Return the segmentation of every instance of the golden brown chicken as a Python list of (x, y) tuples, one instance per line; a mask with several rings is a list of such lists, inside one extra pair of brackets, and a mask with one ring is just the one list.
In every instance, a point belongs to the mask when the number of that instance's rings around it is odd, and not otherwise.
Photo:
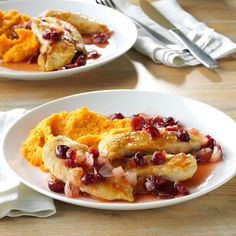
[(74, 26), (81, 34), (94, 34), (103, 32), (108, 29), (107, 26), (83, 14), (79, 13), (68, 12), (56, 10), (48, 10), (42, 15), (49, 17), (54, 17), (61, 20), (68, 22)]
[(82, 37), (76, 28), (70, 24), (64, 21), (55, 18), (49, 17), (42, 17), (38, 18), (32, 18), (32, 31), (37, 37), (41, 45), (40, 48), (40, 54), (38, 58), (38, 63), (41, 70), (46, 71), (50, 71), (58, 69), (66, 64), (70, 63), (77, 51), (84, 53), (86, 53)]
[(168, 153), (175, 154), (183, 152), (183, 153), (187, 153), (195, 149), (199, 149), (201, 146), (200, 137), (195, 135), (190, 135), (190, 141), (185, 142), (178, 140), (174, 132), (165, 131), (161, 136), (154, 139), (151, 138), (149, 134), (145, 131), (134, 131), (132, 132), (127, 132), (116, 134), (109, 134), (102, 139), (99, 144), (99, 151), (100, 155), (111, 160), (119, 159), (125, 156), (130, 156), (134, 154), (139, 151), (146, 153), (152, 153), (157, 150), (164, 150)]
[(80, 182), (81, 177), (82, 177), (84, 172), (81, 167), (69, 168), (64, 165), (64, 160), (57, 158), (55, 154), (55, 150), (58, 145), (66, 145), (74, 150), (79, 151), (81, 155), (86, 153), (88, 150), (87, 146), (76, 142), (70, 139), (63, 136), (58, 136), (53, 138), (47, 142), (43, 148), (42, 156), (44, 164), (55, 177), (65, 183), (69, 182), (75, 185), (79, 185), (80, 191), (88, 193), (92, 195), (92, 196), (107, 200), (119, 200), (133, 201), (133, 195), (131, 186), (128, 182), (125, 177), (119, 178), (120, 179), (114, 178), (106, 178), (106, 179), (92, 184), (86, 185)]

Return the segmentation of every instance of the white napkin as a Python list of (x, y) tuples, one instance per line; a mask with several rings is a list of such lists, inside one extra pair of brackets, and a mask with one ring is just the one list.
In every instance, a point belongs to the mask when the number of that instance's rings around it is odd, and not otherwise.
[[(8, 167), (4, 160), (2, 154), (0, 157), (0, 218), (5, 217), (3, 216), (15, 217), (24, 215), (40, 217), (47, 217), (51, 215), (57, 213), (52, 199), (45, 196), (27, 187), (18, 181), (17, 177)], [(0, 143), (4, 135), (4, 133), (11, 124), (25, 113), (25, 109), (17, 109), (7, 112), (0, 112)]]
[[(236, 51), (236, 44), (226, 37), (214, 31), (214, 29), (209, 28), (203, 23), (198, 21), (192, 16), (181, 8), (175, 0), (158, 0), (152, 4), (173, 24), (180, 29), (194, 42), (215, 59), (224, 57)], [(186, 52), (182, 51), (183, 47), (179, 47), (180, 43), (168, 32), (168, 30), (159, 25), (146, 16), (139, 7), (132, 5), (128, 6), (126, 5), (125, 13), (135, 18), (147, 26), (148, 26), (169, 40), (173, 42), (173, 45), (163, 44), (163, 40), (159, 43), (150, 38), (142, 29), (138, 28), (138, 37), (134, 46), (136, 50), (150, 57), (155, 62), (174, 67), (191, 66), (201, 64), (193, 56)], [(123, 0), (114, 0), (118, 4), (122, 4)]]

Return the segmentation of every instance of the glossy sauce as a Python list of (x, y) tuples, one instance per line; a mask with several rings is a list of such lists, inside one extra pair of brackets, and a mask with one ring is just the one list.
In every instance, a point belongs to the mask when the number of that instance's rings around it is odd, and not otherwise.
[[(9, 63), (4, 63), (1, 59), (0, 62), (0, 67), (6, 68), (12, 70), (20, 71), (37, 72), (41, 72), (37, 63), (33, 63), (31, 64), (26, 61), (25, 62)], [(93, 44), (93, 42), (92, 35), (82, 35), (82, 36), (84, 40), (85, 46), (88, 52), (95, 50), (102, 55), (103, 54), (103, 50), (108, 46), (109, 42), (105, 43), (97, 44)], [(98, 59), (89, 59), (88, 61), (87, 59), (87, 64), (90, 64), (97, 60)]]
[[(197, 170), (191, 179), (183, 182), (186, 187), (190, 190), (190, 195), (191, 193), (191, 189), (194, 188), (198, 187), (204, 184), (207, 184), (208, 178), (210, 178), (212, 172), (217, 165), (219, 163), (206, 163), (208, 164), (199, 165)], [(135, 199), (133, 203), (140, 203), (153, 201), (160, 200), (164, 200), (166, 199), (161, 199), (154, 195), (148, 194), (137, 194), (133, 196)], [(104, 203), (130, 203), (126, 201), (116, 200), (111, 201), (97, 198), (86, 193), (81, 193), (80, 197), (79, 198), (83, 200), (93, 200), (97, 202)], [(181, 197), (181, 195), (180, 195), (173, 198), (165, 198), (168, 199), (172, 199)]]
[(218, 163), (208, 163), (206, 164), (198, 165), (197, 171), (195, 173), (192, 178), (183, 182), (188, 189), (195, 188), (200, 186), (204, 184), (207, 184), (208, 179), (211, 177), (211, 174)]
[(6, 68), (11, 70), (22, 71), (39, 72), (39, 67), (37, 63), (30, 64), (27, 62), (10, 63), (3, 63), (1, 60), (0, 65), (0, 67)]

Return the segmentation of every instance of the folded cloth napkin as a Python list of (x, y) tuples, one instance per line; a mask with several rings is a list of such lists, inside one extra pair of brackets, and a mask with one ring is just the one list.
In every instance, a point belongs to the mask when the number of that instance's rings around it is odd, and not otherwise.
[[(176, 39), (170, 34), (168, 30), (159, 25), (146, 16), (138, 6), (131, 5), (126, 3), (124, 10), (126, 14), (138, 20), (147, 26), (148, 26), (160, 34), (160, 42), (155, 41), (146, 33), (140, 28), (138, 28), (138, 37), (134, 46), (136, 50), (150, 57), (153, 61), (174, 67), (191, 66), (201, 64), (191, 54), (182, 50), (184, 49)], [(224, 57), (236, 51), (236, 44), (226, 37), (209, 28), (203, 23), (198, 21), (192, 16), (181, 8), (175, 0), (159, 0), (151, 4), (156, 8), (173, 24), (178, 28), (182, 30), (186, 36), (200, 47), (211, 56), (215, 59)], [(124, 0), (114, 0), (118, 6), (124, 4)], [(173, 41), (173, 45), (166, 42)]]
[[(15, 217), (24, 215), (40, 217), (46, 217), (56, 213), (56, 210), (52, 199), (45, 196), (31, 189), (20, 183), (16, 176), (8, 167), (4, 160), (2, 154), (0, 157), (0, 218), (5, 217), (3, 216)], [(25, 113), (25, 109), (16, 109), (8, 112), (0, 112), (0, 141), (1, 143), (5, 132), (12, 123), (19, 118)]]

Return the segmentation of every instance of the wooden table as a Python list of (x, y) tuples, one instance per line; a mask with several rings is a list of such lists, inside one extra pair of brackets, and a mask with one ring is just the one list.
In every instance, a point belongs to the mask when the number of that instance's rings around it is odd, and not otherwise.
[[(236, 120), (236, 54), (230, 56), (219, 61), (220, 69), (213, 71), (200, 66), (177, 69), (155, 64), (148, 58), (131, 49), (127, 54), (110, 63), (106, 66), (69, 78), (43, 82), (16, 81), (8, 79), (0, 79), (0, 110), (9, 110), (13, 108), (20, 107), (29, 109), (51, 100), (73, 94), (96, 90), (117, 89), (150, 89), (163, 92), (182, 95), (202, 101), (219, 109)], [(150, 236), (163, 235), (179, 235), (183, 236), (202, 235), (207, 236), (236, 235), (236, 178), (233, 179), (218, 189), (194, 200), (174, 206), (159, 209), (136, 211), (107, 211), (78, 207), (57, 201), (55, 201), (57, 212), (54, 216), (44, 219), (28, 217), (10, 218), (5, 218), (0, 221), (0, 235), (17, 235), (21, 236), (42, 235), (79, 235), (128, 236), (146, 235)], [(236, 41), (236, 0), (179, 0), (180, 4), (188, 11), (199, 19), (207, 23), (210, 27)]]

